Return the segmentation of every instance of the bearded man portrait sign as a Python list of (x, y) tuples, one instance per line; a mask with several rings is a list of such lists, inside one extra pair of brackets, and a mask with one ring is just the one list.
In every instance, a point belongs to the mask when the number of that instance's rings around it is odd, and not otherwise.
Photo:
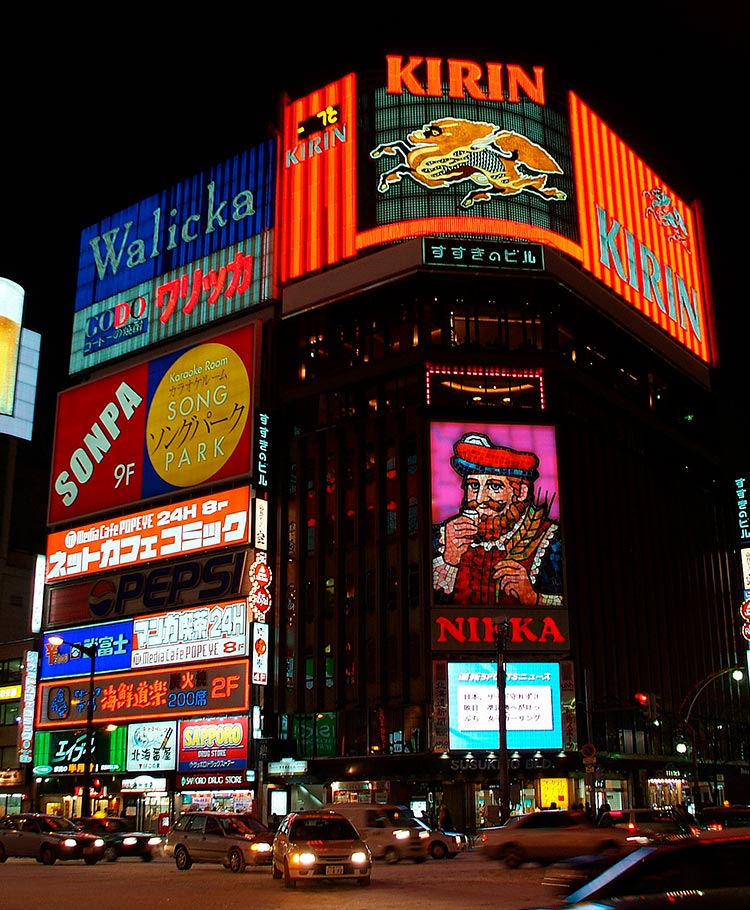
[(435, 423), (431, 430), (433, 510), (433, 584), (435, 604), (563, 607), (562, 546), (559, 522), (557, 463), (554, 427), (486, 424)]

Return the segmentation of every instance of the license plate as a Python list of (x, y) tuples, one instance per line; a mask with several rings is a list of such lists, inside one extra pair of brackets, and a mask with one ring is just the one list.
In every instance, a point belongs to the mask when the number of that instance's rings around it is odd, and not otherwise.
[(91, 855), (94, 853), (94, 849), (90, 847), (86, 847), (83, 851), (84, 855)]
[(344, 871), (343, 865), (326, 865), (326, 875), (332, 876), (339, 875), (343, 875)]

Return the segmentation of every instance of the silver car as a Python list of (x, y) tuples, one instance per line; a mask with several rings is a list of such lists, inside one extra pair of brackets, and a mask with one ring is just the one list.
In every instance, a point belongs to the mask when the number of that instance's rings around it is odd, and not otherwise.
[(265, 838), (259, 838), (246, 825), (237, 814), (224, 812), (196, 811), (183, 814), (174, 824), (168, 833), (164, 846), (165, 854), (173, 858), (178, 869), (182, 871), (189, 870), (194, 863), (218, 863), (235, 873), (242, 873), (248, 865), (254, 866), (270, 863), (271, 843)]
[(83, 860), (88, 866), (97, 863), (104, 855), (105, 843), (102, 838), (85, 832), (70, 819), (52, 814), (36, 813), (24, 813), (2, 817), (0, 821), (0, 864), (10, 857), (30, 857), (46, 865), (52, 865), (58, 860)]

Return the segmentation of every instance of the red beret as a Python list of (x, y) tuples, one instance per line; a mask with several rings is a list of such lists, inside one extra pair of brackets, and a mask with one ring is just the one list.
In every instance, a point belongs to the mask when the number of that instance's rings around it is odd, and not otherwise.
[(466, 434), (454, 446), (455, 455), (451, 460), (452, 467), (461, 475), (476, 473), (490, 473), (515, 477), (532, 481), (538, 477), (537, 469), (539, 461), (534, 453), (522, 452), (506, 447), (493, 445), (485, 434)]

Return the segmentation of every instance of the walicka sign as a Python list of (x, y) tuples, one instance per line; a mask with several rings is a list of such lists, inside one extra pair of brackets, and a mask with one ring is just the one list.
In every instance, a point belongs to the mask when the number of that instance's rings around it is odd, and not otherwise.
[(273, 212), (276, 159), (274, 141), (269, 141), (142, 201), (82, 231), (70, 366), (71, 373), (91, 368), (191, 330), (197, 329), (273, 298)]

